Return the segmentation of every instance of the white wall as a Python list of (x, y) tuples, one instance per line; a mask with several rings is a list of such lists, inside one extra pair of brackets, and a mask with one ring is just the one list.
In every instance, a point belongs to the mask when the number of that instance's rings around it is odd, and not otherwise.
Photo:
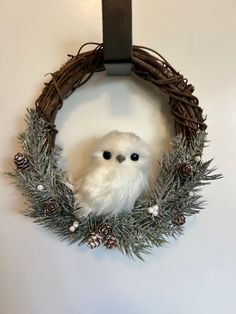
[[(45, 231), (16, 212), (24, 207), (24, 200), (19, 191), (4, 177), (0, 179), (0, 314), (99, 314), (103, 313), (152, 314), (236, 314), (235, 290), (236, 286), (235, 211), (235, 201), (236, 105), (236, 40), (236, 0), (209, 0), (149, 1), (133, 0), (133, 32), (134, 43), (152, 47), (161, 53), (195, 85), (197, 95), (206, 114), (211, 143), (205, 154), (205, 158), (215, 157), (215, 164), (224, 175), (223, 179), (204, 189), (203, 194), (207, 202), (206, 209), (198, 216), (188, 220), (185, 230), (185, 235), (162, 249), (155, 249), (152, 255), (146, 257), (146, 263), (132, 261), (117, 252), (108, 252), (102, 249), (90, 251), (85, 247), (78, 248), (61, 242), (50, 232)], [(84, 0), (60, 0), (22, 1), (0, 0), (0, 38), (1, 42), (0, 57), (1, 114), (0, 119), (0, 172), (8, 169), (13, 155), (18, 150), (15, 137), (24, 127), (24, 115), (27, 107), (32, 106), (46, 79), (43, 74), (55, 71), (66, 59), (66, 53), (75, 54), (82, 43), (89, 41), (101, 42), (101, 12), (100, 1)], [(57, 119), (57, 124), (60, 131), (58, 139), (64, 146), (70, 169), (75, 172), (80, 170), (77, 162), (88, 141), (96, 134), (101, 134), (112, 128), (134, 131), (151, 143), (158, 143), (158, 151), (163, 148), (163, 141), (169, 141), (169, 125), (163, 112), (164, 100), (138, 81), (130, 78), (108, 78), (103, 74), (98, 74), (66, 102)]]

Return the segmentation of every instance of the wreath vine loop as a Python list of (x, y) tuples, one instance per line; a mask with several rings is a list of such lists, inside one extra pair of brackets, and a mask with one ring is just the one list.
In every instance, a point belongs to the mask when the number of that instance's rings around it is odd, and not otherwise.
[[(152, 49), (141, 46), (133, 46), (133, 58), (132, 56), (133, 67), (132, 71), (141, 78), (151, 83), (169, 95), (169, 103), (172, 115), (175, 122), (176, 134), (182, 134), (189, 139), (196, 135), (197, 130), (205, 131), (206, 127), (205, 120), (202, 114), (203, 110), (199, 105), (198, 99), (193, 95), (194, 87), (188, 83), (187, 79), (173, 68), (162, 56)], [(86, 44), (80, 48), (76, 56), (69, 55), (69, 59), (59, 70), (52, 74), (52, 78), (50, 82), (46, 83), (42, 93), (36, 101), (36, 110), (43, 119), (49, 123), (51, 130), (48, 136), (48, 141), (50, 148), (54, 145), (55, 134), (56, 135), (54, 122), (58, 111), (62, 106), (63, 100), (70, 96), (74, 90), (86, 83), (92, 76), (96, 72), (105, 71), (103, 55), (104, 53), (103, 44), (96, 44), (96, 48), (87, 52), (81, 52)]]
[(159, 54), (152, 49), (141, 46), (133, 46), (133, 73), (157, 87), (169, 96), (169, 103), (175, 124), (176, 135), (173, 139), (171, 151), (163, 154), (158, 176), (154, 189), (147, 199), (137, 201), (132, 212), (123, 212), (113, 216), (99, 215), (90, 215), (78, 221), (75, 218), (74, 213), (78, 207), (74, 195), (73, 186), (68, 182), (67, 175), (58, 165), (61, 155), (61, 149), (55, 144), (56, 128), (55, 121), (58, 110), (62, 107), (63, 100), (70, 96), (75, 90), (87, 82), (95, 72), (104, 71), (103, 44), (96, 44), (95, 49), (83, 53), (84, 44), (75, 56), (69, 55), (69, 60), (57, 71), (51, 75), (51, 80), (45, 86), (41, 94), (36, 101), (35, 108), (28, 110), (27, 119), (27, 128), (19, 137), (22, 147), (22, 151), (14, 156), (15, 168), (9, 174), (23, 191), (29, 201), (30, 206), (24, 211), (25, 215), (33, 217), (35, 222), (55, 231), (61, 239), (67, 239), (70, 243), (77, 242), (81, 244), (87, 242), (88, 248), (94, 248), (102, 244), (109, 249), (117, 247), (125, 254), (131, 257), (136, 256), (142, 259), (142, 253), (148, 253), (152, 246), (162, 246), (170, 235), (174, 237), (182, 233), (186, 217), (196, 214), (203, 207), (204, 203), (199, 194), (201, 186), (207, 184), (212, 180), (219, 179), (221, 175), (212, 173), (215, 169), (210, 167), (211, 161), (202, 161), (202, 152), (206, 142), (206, 125), (198, 99), (193, 95), (194, 87)]

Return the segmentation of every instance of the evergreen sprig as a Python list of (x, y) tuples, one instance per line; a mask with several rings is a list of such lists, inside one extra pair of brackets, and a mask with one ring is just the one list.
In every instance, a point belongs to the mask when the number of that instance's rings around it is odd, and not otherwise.
[[(24, 133), (19, 135), (19, 140), (22, 146), (23, 154), (28, 158), (30, 165), (28, 169), (24, 170), (13, 169), (8, 175), (14, 179), (16, 185), (20, 187), (29, 201), (30, 206), (24, 210), (23, 214), (32, 217), (35, 223), (42, 225), (44, 228), (52, 230), (63, 240), (67, 240), (71, 243), (76, 242), (80, 244), (86, 243), (92, 232), (96, 231), (102, 223), (107, 223), (113, 227), (113, 235), (117, 238), (120, 251), (130, 257), (137, 257), (142, 259), (142, 254), (149, 253), (153, 246), (159, 247), (166, 243), (168, 237), (176, 237), (183, 232), (183, 226), (175, 223), (175, 219), (179, 215), (190, 216), (197, 213), (203, 208), (204, 202), (199, 194), (201, 187), (213, 180), (220, 179), (221, 175), (214, 173), (215, 169), (210, 167), (213, 160), (196, 162), (195, 157), (202, 155), (203, 149), (207, 142), (205, 132), (198, 133), (191, 143), (187, 143), (186, 139), (181, 135), (174, 137), (171, 151), (163, 154), (154, 190), (145, 200), (138, 200), (132, 212), (123, 212), (115, 216), (100, 216), (90, 215), (79, 222), (79, 227), (72, 233), (69, 229), (75, 219), (73, 212), (79, 207), (75, 200), (73, 191), (68, 183), (66, 172), (58, 165), (61, 158), (61, 148), (56, 145), (49, 155), (47, 151), (46, 139), (48, 128), (47, 123), (39, 117), (35, 110), (30, 109), (26, 118), (27, 127)], [(58, 203), (60, 209), (56, 214), (49, 216), (45, 215), (44, 209), (46, 202), (52, 199)], [(191, 166), (192, 171), (191, 176), (183, 178), (178, 172), (178, 165), (184, 163)], [(158, 216), (154, 216), (146, 210), (156, 204), (159, 208)], [(41, 184), (45, 187), (41, 192), (36, 187)]]

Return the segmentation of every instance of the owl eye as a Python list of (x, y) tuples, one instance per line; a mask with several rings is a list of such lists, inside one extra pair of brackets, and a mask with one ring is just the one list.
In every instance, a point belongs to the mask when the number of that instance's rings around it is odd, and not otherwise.
[(104, 151), (103, 154), (103, 158), (107, 160), (111, 159), (112, 155), (111, 152), (107, 151)]
[(139, 154), (133, 153), (132, 153), (130, 157), (131, 160), (133, 161), (137, 161), (139, 158)]

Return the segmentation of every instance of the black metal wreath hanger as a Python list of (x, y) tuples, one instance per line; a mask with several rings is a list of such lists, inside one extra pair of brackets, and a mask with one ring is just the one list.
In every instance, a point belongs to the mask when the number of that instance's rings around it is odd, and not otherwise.
[(102, 0), (103, 28), (104, 59), (105, 67), (107, 75), (130, 75), (132, 68), (132, 63), (131, 59), (132, 53), (132, 0)]

